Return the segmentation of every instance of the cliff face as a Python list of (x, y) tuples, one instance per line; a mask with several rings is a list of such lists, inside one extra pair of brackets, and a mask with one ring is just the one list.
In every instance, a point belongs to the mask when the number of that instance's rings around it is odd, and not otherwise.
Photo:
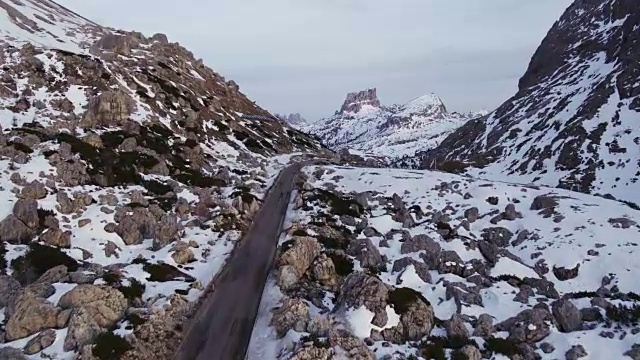
[(616, 0), (602, 1), (580, 0), (570, 6), (549, 32), (533, 56), (526, 72), (519, 82), (519, 91), (487, 118), (470, 122), (445, 139), (439, 147), (422, 157), (423, 166), (452, 159), (472, 162), (484, 166), (483, 175), (499, 174), (523, 181), (532, 181), (588, 193), (610, 194), (618, 198), (640, 202), (640, 189), (638, 183), (640, 160), (640, 137), (637, 132), (636, 120), (640, 114), (640, 68), (637, 60), (640, 55), (640, 6), (633, 0)]

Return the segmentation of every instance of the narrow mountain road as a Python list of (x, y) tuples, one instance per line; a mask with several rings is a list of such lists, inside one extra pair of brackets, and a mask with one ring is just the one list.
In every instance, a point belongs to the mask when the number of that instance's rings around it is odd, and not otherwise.
[(248, 346), (267, 277), (273, 261), (279, 237), (293, 188), (295, 176), (301, 168), (312, 162), (302, 162), (290, 165), (281, 173), (273, 184), (251, 226), (240, 244), (233, 252), (223, 270), (215, 279), (213, 292), (203, 302), (190, 323), (181, 346), (176, 355), (175, 360), (243, 360)]

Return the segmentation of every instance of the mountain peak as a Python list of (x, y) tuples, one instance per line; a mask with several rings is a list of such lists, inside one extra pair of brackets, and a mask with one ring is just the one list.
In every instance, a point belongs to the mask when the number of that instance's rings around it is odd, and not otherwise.
[(361, 91), (348, 93), (346, 98), (340, 110), (340, 113), (345, 113), (349, 112), (356, 113), (360, 111), (364, 105), (367, 105), (375, 107), (381, 107), (380, 101), (377, 96), (377, 88), (371, 88)]
[(402, 114), (409, 116), (413, 115), (420, 116), (437, 116), (439, 115), (444, 116), (448, 114), (448, 112), (444, 103), (435, 93), (430, 93), (425, 95), (415, 98), (402, 106)]
[(471, 121), (443, 141), (440, 146), (427, 154), (422, 163), (425, 168), (444, 161), (456, 160), (481, 166), (482, 170), (468, 169), (471, 175), (478, 171), (483, 178), (489, 175), (501, 179), (507, 176), (520, 182), (530, 182), (588, 193), (605, 194), (628, 201), (640, 202), (637, 143), (637, 119), (640, 112), (640, 72), (637, 65), (637, 55), (640, 50), (640, 13), (636, 0), (622, 0), (590, 1), (578, 0), (572, 4), (550, 30), (534, 54), (526, 71), (520, 80), (518, 92), (488, 116)]

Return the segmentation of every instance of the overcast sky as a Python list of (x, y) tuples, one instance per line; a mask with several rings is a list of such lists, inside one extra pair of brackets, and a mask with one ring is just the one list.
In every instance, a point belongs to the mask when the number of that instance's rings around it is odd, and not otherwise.
[(173, 41), (178, 41), (216, 71), (237, 82), (244, 93), (270, 111), (283, 113), (300, 112), (311, 120), (330, 115), (339, 108), (347, 92), (373, 87), (378, 87), (378, 96), (383, 104), (402, 103), (424, 94), (434, 92), (444, 100), (450, 110), (465, 111), (495, 108), (514, 93), (531, 56), (551, 26), (572, 0), (246, 0), (111, 0), (107, 1), (57, 0), (63, 5), (101, 24), (148, 34), (163, 32)]

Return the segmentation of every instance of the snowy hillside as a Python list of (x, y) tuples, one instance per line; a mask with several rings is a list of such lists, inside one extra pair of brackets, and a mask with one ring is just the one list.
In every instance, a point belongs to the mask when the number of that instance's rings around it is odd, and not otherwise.
[(308, 125), (308, 122), (301, 114), (297, 113), (292, 113), (288, 115), (276, 114), (275, 115), (275, 116), (283, 120), (288, 124), (297, 129), (302, 128), (307, 125)]
[(378, 156), (386, 156), (392, 158), (400, 158), (404, 156), (411, 156), (418, 151), (429, 149), (439, 145), (443, 138), (462, 125), (471, 118), (471, 114), (465, 115), (448, 112), (442, 100), (433, 94), (422, 96), (402, 105), (381, 106), (377, 97), (376, 89), (371, 89), (356, 93), (349, 93), (340, 111), (333, 116), (313, 123), (300, 129), (306, 132), (317, 136), (328, 146), (335, 149), (344, 148), (350, 148)]
[(189, 303), (199, 298), (259, 208), (264, 192), (294, 153), (317, 152), (318, 142), (278, 121), (243, 95), (236, 84), (213, 72), (187, 50), (158, 33), (151, 37), (101, 27), (48, 0), (0, 0), (0, 58), (3, 66), (0, 75), (0, 241), (0, 341), (0, 359), (71, 359), (81, 354), (83, 359), (161, 359), (170, 358), (180, 341), (178, 329), (190, 309)]
[(306, 169), (307, 178), (300, 186), (288, 213), (289, 228), (283, 234), (275, 269), (267, 284), (249, 353), (249, 359), (328, 359), (343, 353), (354, 359), (579, 359), (638, 359), (640, 355), (640, 295), (638, 248), (640, 213), (618, 202), (559, 189), (485, 181), (440, 172), (334, 167), (315, 167)]
[(640, 116), (640, 68), (637, 63), (640, 50), (640, 8), (635, 0), (587, 0), (574, 2), (550, 31), (534, 55), (525, 74), (520, 80), (518, 93), (502, 105), (486, 120), (471, 121), (444, 140), (440, 146), (423, 157), (422, 166), (426, 168), (446, 160), (460, 160), (484, 167), (480, 170), (470, 169), (471, 173), (479, 176), (508, 179), (512, 181), (533, 182), (589, 193), (608, 194), (620, 199), (640, 203), (640, 189), (639, 176), (640, 156), (637, 120)]

